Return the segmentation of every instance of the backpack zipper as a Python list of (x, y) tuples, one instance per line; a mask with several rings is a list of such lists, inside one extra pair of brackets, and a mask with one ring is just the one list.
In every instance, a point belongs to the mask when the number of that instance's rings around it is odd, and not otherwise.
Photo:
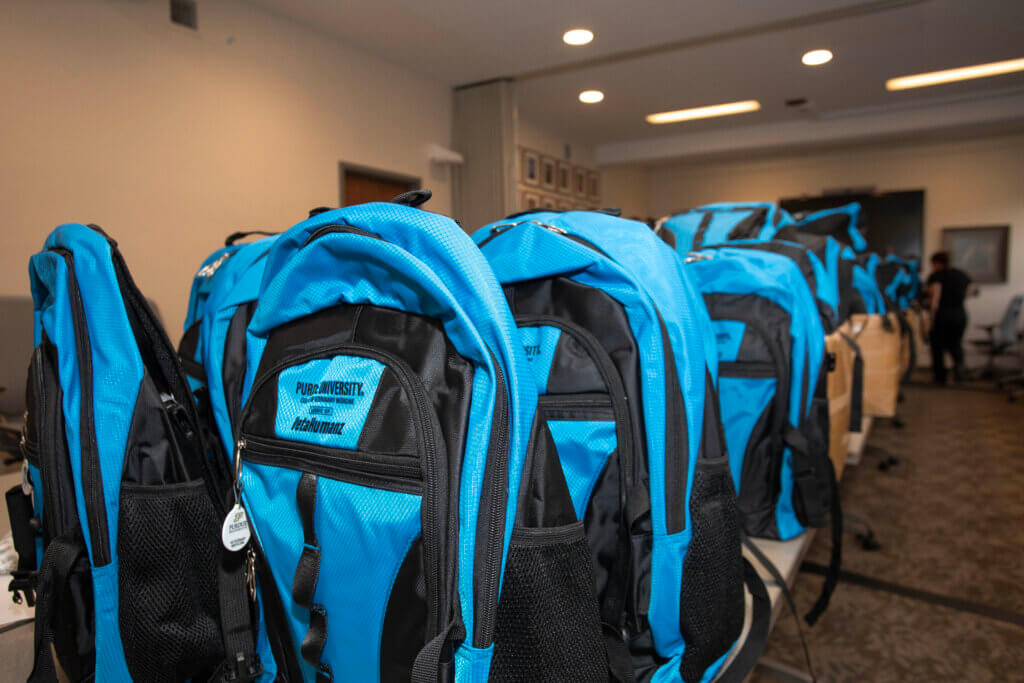
[(92, 564), (100, 568), (110, 563), (110, 543), (95, 427), (94, 418), (91, 346), (82, 298), (76, 276), (73, 252), (63, 247), (52, 247), (49, 251), (57, 254), (64, 259), (67, 270), (67, 281), (75, 340), (81, 398), (79, 402), (81, 471), (82, 489), (92, 550)]
[(479, 508), (488, 513), (487, 526), (488, 536), (485, 540), (484, 582), (481, 594), (484, 600), (473, 640), (474, 647), (485, 648), (493, 643), (499, 594), (507, 501), (509, 434), (509, 403), (505, 378), (494, 354), (488, 349), (495, 372), (495, 406), (485, 468), (495, 472), (490, 490), (481, 490), (480, 503), (490, 503)]

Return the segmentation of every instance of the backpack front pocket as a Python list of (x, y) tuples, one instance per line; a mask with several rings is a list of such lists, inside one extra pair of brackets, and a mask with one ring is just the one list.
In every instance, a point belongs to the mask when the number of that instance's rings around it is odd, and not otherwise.
[(778, 493), (778, 477), (781, 455), (781, 442), (777, 436), (776, 400), (777, 383), (772, 365), (733, 362), (720, 366), (719, 395), (730, 468), (739, 503), (748, 533), (771, 524)]
[(285, 602), (291, 639), (300, 644), (305, 678), (313, 678), (317, 671), (353, 680), (409, 680), (416, 654), (442, 626), (450, 606), (448, 572), (445, 567), (447, 516), (446, 450), (437, 419), (420, 380), (400, 358), (362, 345), (349, 344), (287, 359), (256, 379), (242, 419), (240, 446), (245, 503), (279, 591)]

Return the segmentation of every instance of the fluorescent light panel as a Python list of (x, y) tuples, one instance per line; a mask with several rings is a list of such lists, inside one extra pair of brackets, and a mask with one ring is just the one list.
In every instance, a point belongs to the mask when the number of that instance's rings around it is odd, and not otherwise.
[(738, 114), (756, 111), (762, 108), (757, 100), (748, 100), (716, 105), (657, 113), (648, 115), (645, 119), (652, 124), (662, 124), (714, 117)]
[(1020, 71), (1024, 71), (1024, 58), (951, 69), (893, 78), (886, 81), (886, 89), (891, 91), (938, 85), (957, 81), (1001, 75)]

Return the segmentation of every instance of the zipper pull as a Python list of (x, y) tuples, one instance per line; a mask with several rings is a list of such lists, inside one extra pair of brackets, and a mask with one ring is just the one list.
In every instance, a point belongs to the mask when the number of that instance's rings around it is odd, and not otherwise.
[(251, 529), (246, 512), (242, 504), (240, 472), (241, 464), (241, 452), (245, 447), (245, 439), (239, 439), (236, 445), (235, 462), (234, 491), (235, 503), (229, 511), (222, 525), (222, 543), (226, 549), (233, 552), (241, 550), (248, 544), (251, 537)]
[(233, 480), (234, 498), (236, 506), (241, 503), (241, 497), (242, 485), (240, 476), (241, 472), (241, 456), (242, 452), (246, 447), (246, 442), (244, 438), (239, 438), (236, 442), (236, 446), (234, 456), (234, 475)]
[(684, 260), (684, 263), (690, 263), (700, 261), (709, 260), (715, 257), (711, 254), (703, 252), (691, 252), (687, 254)]
[(257, 599), (257, 588), (255, 570), (255, 552), (251, 544), (247, 547), (246, 570), (246, 580), (249, 592), (250, 598), (254, 603)]

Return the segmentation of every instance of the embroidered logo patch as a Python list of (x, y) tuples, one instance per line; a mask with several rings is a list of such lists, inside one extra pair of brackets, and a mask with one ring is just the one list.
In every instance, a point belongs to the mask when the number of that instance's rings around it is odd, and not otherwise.
[(287, 369), (280, 374), (278, 381), (278, 404), (275, 423), (277, 437), (338, 448), (355, 449), (385, 366), (376, 360), (359, 356), (337, 356), (329, 359), (318, 359)]

